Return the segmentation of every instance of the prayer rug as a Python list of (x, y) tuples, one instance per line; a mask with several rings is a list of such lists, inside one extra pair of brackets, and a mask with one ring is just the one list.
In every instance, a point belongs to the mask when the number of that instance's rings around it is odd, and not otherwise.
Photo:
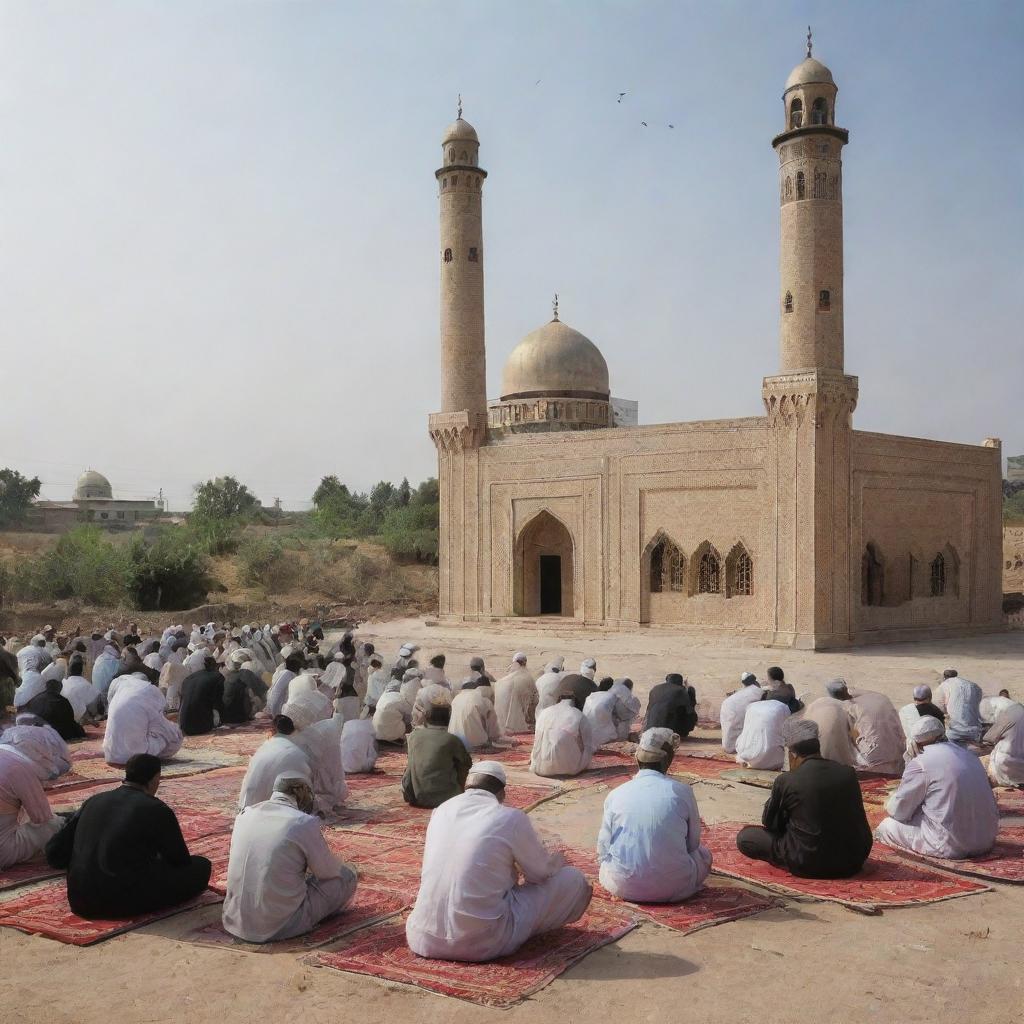
[[(245, 759), (237, 755), (223, 752), (206, 746), (201, 748), (180, 750), (174, 758), (162, 762), (161, 775), (164, 780), (180, 778), (203, 773), (226, 767), (244, 764)], [(122, 780), (125, 768), (108, 765), (102, 758), (88, 758), (75, 762), (75, 772), (88, 779), (99, 780)]]
[(237, 813), (238, 798), (245, 773), (245, 767), (232, 767), (215, 770), (190, 777), (171, 779), (159, 786), (158, 797), (179, 813), (190, 810), (201, 811), (214, 810), (233, 815)]
[(775, 780), (781, 772), (763, 770), (749, 769), (736, 766), (729, 770), (721, 772), (718, 777), (724, 780), (743, 784), (765, 789), (772, 789)]
[(892, 793), (898, 787), (899, 779), (889, 776), (870, 773), (863, 773), (858, 772), (857, 776), (864, 803), (885, 804)]
[(52, 868), (47, 864), (44, 856), (40, 854), (30, 860), (0, 870), (0, 891), (6, 890), (60, 876), (65, 873), (61, 870)]
[(969, 875), (997, 882), (1013, 884), (1024, 884), (1024, 826), (1005, 825), (1000, 828), (995, 845), (989, 853), (966, 859), (949, 859), (928, 857), (898, 848), (891, 847), (876, 842), (876, 849), (881, 848), (901, 858), (920, 864), (926, 864), (962, 875)]
[(250, 757), (261, 744), (273, 734), (271, 722), (267, 719), (261, 719), (238, 725), (227, 725), (219, 727), (210, 733), (184, 737), (183, 749), (200, 749), (208, 747), (227, 753)]
[(354, 932), (380, 922), (408, 908), (412, 904), (396, 893), (367, 886), (360, 882), (352, 902), (339, 914), (327, 918), (309, 933), (291, 939), (265, 943), (252, 943), (236, 938), (225, 931), (220, 921), (212, 922), (187, 934), (183, 939), (200, 945), (258, 953), (285, 953), (306, 952), (332, 943)]
[(47, 882), (16, 892), (12, 898), (0, 901), (0, 927), (9, 927), (31, 934), (38, 934), (67, 944), (88, 946), (181, 912), (221, 902), (223, 897), (208, 890), (189, 901), (163, 910), (132, 918), (116, 920), (86, 920), (74, 914), (68, 905), (65, 879)]
[(176, 814), (186, 844), (190, 844), (197, 840), (214, 835), (230, 835), (235, 820), (232, 816), (216, 810), (203, 810), (185, 809)]
[(65, 792), (95, 785), (96, 779), (80, 774), (73, 769), (56, 778), (43, 782), (43, 788), (48, 792)]
[(851, 879), (831, 880), (798, 878), (766, 862), (749, 859), (736, 849), (736, 836), (743, 823), (725, 822), (705, 827), (701, 842), (710, 848), (713, 856), (712, 872), (744, 881), (787, 895), (838, 903), (855, 910), (874, 913), (884, 908), (927, 904), (990, 890), (988, 886), (901, 859), (881, 844), (876, 843), (862, 871)]
[(1024, 815), (1024, 788), (1010, 789), (998, 788), (994, 790), (999, 813), (1003, 816)]
[(122, 784), (118, 782), (98, 782), (92, 781), (87, 784), (71, 787), (65, 789), (47, 790), (47, 796), (53, 810), (66, 812), (76, 810), (91, 796), (117, 788)]
[(103, 757), (103, 742), (102, 737), (85, 739), (80, 741), (69, 743), (68, 748), (68, 758), (73, 764), (78, 761), (86, 760)]
[(358, 935), (339, 950), (314, 954), (305, 961), (309, 965), (373, 976), (385, 980), (414, 986), (481, 1005), (499, 1008), (511, 1007), (543, 988), (574, 964), (596, 950), (622, 937), (637, 925), (635, 918), (625, 910), (595, 900), (583, 918), (573, 924), (530, 939), (516, 954), (487, 963), (479, 964), (428, 959), (416, 956), (406, 945), (404, 918), (378, 925)]
[(678, 755), (672, 760), (671, 775), (691, 776), (698, 780), (703, 779), (717, 779), (722, 777), (723, 773), (733, 771), (737, 768), (735, 760), (709, 756), (696, 753), (689, 753), (685, 755)]

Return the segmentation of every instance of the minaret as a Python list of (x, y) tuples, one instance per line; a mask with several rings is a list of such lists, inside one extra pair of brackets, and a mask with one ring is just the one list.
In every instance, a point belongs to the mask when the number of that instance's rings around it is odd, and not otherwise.
[(790, 74), (784, 92), (785, 130), (771, 142), (780, 159), (781, 240), (780, 267), (780, 373), (764, 379), (762, 394), (768, 417), (768, 479), (777, 512), (773, 528), (775, 595), (772, 624), (776, 643), (811, 649), (847, 644), (853, 629), (851, 613), (855, 575), (850, 554), (852, 414), (857, 402), (858, 381), (844, 372), (841, 152), (849, 133), (835, 126), (836, 87), (830, 70), (811, 56), (811, 37), (808, 29), (807, 56)]
[(444, 133), (442, 167), (435, 172), (439, 187), (440, 209), (441, 333), (441, 364), (442, 368), (441, 413), (466, 412), (486, 416), (484, 293), (482, 217), (482, 186), (487, 174), (478, 164), (479, 141), (475, 128), (463, 119), (460, 96), (457, 120)]

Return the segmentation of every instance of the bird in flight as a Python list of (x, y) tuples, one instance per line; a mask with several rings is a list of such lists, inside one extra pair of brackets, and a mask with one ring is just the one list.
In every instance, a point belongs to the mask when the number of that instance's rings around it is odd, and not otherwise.
[(669, 124), (667, 128), (674, 129), (675, 126), (673, 124)]
[(627, 94), (624, 92), (620, 92), (618, 95), (617, 103), (621, 103), (623, 97)]
[(642, 126), (646, 127), (648, 126), (647, 123), (642, 121), (641, 124)]
[(535, 85), (539, 85), (540, 84), (542, 80), (538, 79), (535, 83)]

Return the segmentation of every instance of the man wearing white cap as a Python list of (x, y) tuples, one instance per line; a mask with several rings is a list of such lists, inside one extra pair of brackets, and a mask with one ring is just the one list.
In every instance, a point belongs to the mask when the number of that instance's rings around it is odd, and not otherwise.
[(736, 754), (736, 744), (742, 730), (747, 707), (751, 704), (760, 700), (762, 692), (755, 674), (745, 671), (741, 676), (741, 688), (724, 699), (720, 709), (720, 720), (722, 732), (722, 746), (725, 753)]
[(494, 685), (494, 704), (499, 726), (503, 733), (513, 733), (532, 732), (535, 724), (536, 709), (539, 697), (533, 676), (527, 667), (527, 655), (522, 652), (516, 652), (506, 675), (497, 680)]
[(52, 660), (46, 649), (46, 638), (40, 633), (31, 638), (28, 644), (17, 651), (17, 657), (19, 668), (19, 672), (22, 676), (29, 670), (41, 672)]
[(597, 665), (596, 659), (588, 657), (581, 662), (579, 673), (591, 682), (595, 680)]
[(932, 857), (962, 859), (986, 853), (994, 845), (999, 825), (999, 813), (985, 769), (976, 755), (947, 739), (943, 723), (926, 715), (915, 724), (908, 749), (909, 759), (899, 786), (886, 805), (888, 816), (876, 829), (875, 836), (881, 842)]
[(632, 780), (614, 790), (606, 799), (597, 845), (601, 884), (611, 893), (625, 900), (640, 902), (677, 902), (688, 898), (702, 887), (710, 871), (712, 859), (710, 850), (700, 845), (701, 825), (698, 807), (691, 787), (666, 775), (681, 737), (666, 728), (653, 728), (642, 733), (636, 753), (638, 771)]
[(789, 708), (781, 695), (777, 699), (762, 692), (762, 699), (749, 705), (746, 710), (742, 729), (736, 743), (736, 761), (745, 767), (762, 770), (781, 770), (785, 761), (785, 752), (782, 737), (783, 725), (790, 716)]
[(448, 731), (461, 739), (467, 750), (471, 751), (495, 744), (504, 738), (497, 719), (493, 703), (486, 695), (489, 691), (489, 687), (485, 687), (477, 676), (466, 681), (451, 702), (451, 716)]
[(547, 664), (543, 673), (536, 681), (536, 686), (538, 693), (538, 701), (536, 712), (538, 714), (545, 709), (558, 703), (564, 660), (560, 655)]
[(945, 713), (932, 702), (932, 692), (930, 687), (926, 685), (919, 685), (913, 688), (913, 701), (899, 709), (898, 713), (905, 737), (909, 742), (914, 727), (920, 717), (931, 716), (943, 722), (945, 721)]
[(809, 721), (813, 721), (818, 725), (821, 756), (851, 767), (857, 765), (857, 750), (854, 740), (850, 710), (850, 698), (845, 681), (837, 679), (826, 684), (826, 695), (810, 702), (805, 709), (803, 717)]
[(594, 750), (592, 731), (589, 722), (580, 710), (576, 707), (572, 685), (573, 675), (563, 677), (559, 703), (540, 712), (537, 717), (535, 737), (531, 754), (530, 768), (534, 773), (545, 777), (578, 775), (589, 767)]
[(984, 743), (994, 745), (988, 761), (988, 772), (993, 784), (1001, 786), (1024, 786), (1024, 705), (1013, 701), (999, 712), (993, 724), (984, 735)]
[(485, 962), (513, 953), (531, 937), (580, 919), (589, 904), (592, 890), (581, 870), (567, 866), (561, 854), (547, 851), (524, 812), (503, 806), (506, 778), (504, 767), (496, 761), (476, 762), (467, 779), (465, 792), (446, 801), (432, 813), (426, 837), (420, 890), (406, 926), (407, 945), (419, 956), (456, 961)]
[(308, 933), (327, 917), (343, 910), (355, 895), (358, 875), (354, 867), (339, 860), (331, 851), (323, 835), (319, 819), (312, 814), (314, 799), (308, 779), (300, 772), (283, 772), (277, 776), (270, 799), (244, 809), (235, 820), (230, 847), (223, 924), (226, 931), (242, 940), (260, 943), (285, 939)]
[(370, 657), (368, 664), (369, 673), (364, 701), (364, 712), (368, 717), (372, 717), (376, 709), (377, 703), (383, 694), (390, 679), (390, 673), (383, 666), (383, 656), (375, 651)]

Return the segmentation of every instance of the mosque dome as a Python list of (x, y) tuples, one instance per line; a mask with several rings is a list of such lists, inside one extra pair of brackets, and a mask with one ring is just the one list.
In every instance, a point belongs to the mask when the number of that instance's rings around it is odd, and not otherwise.
[(785, 87), (787, 91), (794, 87), (812, 84), (825, 84), (834, 85), (833, 75), (826, 66), (814, 58), (808, 57), (793, 69), (788, 78)]
[(528, 334), (511, 353), (503, 370), (501, 400), (505, 401), (518, 397), (566, 397), (597, 398), (607, 401), (610, 395), (608, 367), (603, 355), (590, 339), (557, 319), (553, 320)]
[(112, 487), (108, 479), (96, 471), (89, 469), (80, 476), (77, 482), (74, 494), (74, 500), (78, 501), (94, 499), (112, 499)]
[(479, 142), (476, 130), (472, 125), (460, 116), (457, 120), (450, 125), (446, 130), (441, 145), (445, 145), (453, 141), (470, 141), (475, 143)]

